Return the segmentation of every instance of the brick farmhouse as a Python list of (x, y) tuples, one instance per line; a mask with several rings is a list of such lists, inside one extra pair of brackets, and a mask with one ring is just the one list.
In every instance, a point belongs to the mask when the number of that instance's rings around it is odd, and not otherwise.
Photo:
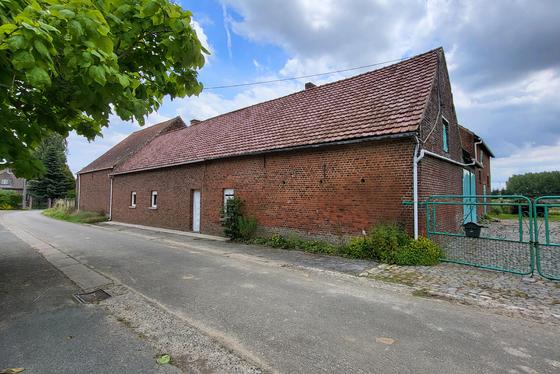
[(432, 194), (481, 194), (489, 192), (491, 151), (477, 135), (458, 124), (443, 49), (439, 48), (381, 69), (320, 86), (306, 84), (305, 90), (201, 121), (192, 120), (189, 126), (177, 118), (135, 132), (78, 173), (78, 209), (104, 212), (115, 221), (214, 234), (221, 234), (220, 211), (228, 197), (238, 196), (244, 201), (246, 214), (256, 217), (262, 233), (295, 233), (307, 237), (329, 237), (358, 234), (381, 222), (395, 222), (403, 225), (411, 232), (424, 233), (423, 210), (402, 202), (420, 200)]

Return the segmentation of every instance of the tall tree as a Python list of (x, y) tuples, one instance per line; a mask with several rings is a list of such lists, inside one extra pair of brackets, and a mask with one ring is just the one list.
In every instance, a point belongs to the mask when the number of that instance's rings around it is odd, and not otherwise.
[(75, 181), (73, 176), (66, 162), (66, 152), (67, 148), (65, 139), (60, 134), (52, 134), (40, 144), (35, 153), (35, 157), (41, 161), (44, 167), (45, 172), (38, 178), (29, 182), (29, 190), (32, 195), (41, 200), (47, 200), (50, 208), (50, 202), (54, 199), (67, 197), (70, 192), (74, 189)]
[(560, 195), (560, 171), (549, 171), (551, 172), (529, 173), (518, 175), (514, 175), (510, 177), (506, 183), (506, 190), (508, 194), (516, 194), (532, 196), (556, 195)]
[(204, 65), (206, 52), (191, 25), (191, 13), (166, 0), (0, 0), (0, 135), (0, 163), (14, 170), (17, 175), (30, 178), (40, 174), (43, 165), (34, 155), (33, 151), (45, 137), (54, 132), (66, 137), (73, 130), (91, 140), (100, 134), (103, 127), (108, 126), (109, 114), (115, 114), (124, 120), (135, 120), (143, 125), (145, 116), (158, 108), (166, 95), (172, 98), (201, 93), (202, 85), (197, 79), (197, 71)]

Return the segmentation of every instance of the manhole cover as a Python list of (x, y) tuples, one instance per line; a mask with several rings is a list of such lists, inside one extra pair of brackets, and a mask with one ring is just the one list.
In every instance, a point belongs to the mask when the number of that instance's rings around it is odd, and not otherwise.
[(95, 303), (106, 299), (112, 296), (105, 291), (101, 289), (98, 289), (91, 292), (85, 293), (80, 293), (74, 294), (74, 298), (80, 303)]

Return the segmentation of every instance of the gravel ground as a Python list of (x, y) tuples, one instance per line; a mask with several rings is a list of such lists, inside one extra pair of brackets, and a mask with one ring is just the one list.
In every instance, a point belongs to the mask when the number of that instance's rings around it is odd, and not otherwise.
[(560, 325), (560, 283), (549, 281), (539, 277), (530, 278), (494, 271), (488, 271), (472, 267), (450, 264), (442, 264), (431, 267), (415, 266), (405, 267), (382, 264), (360, 274), (362, 276), (390, 282), (398, 283), (413, 287), (417, 296), (430, 296), (439, 297), (462, 303), (476, 305), (490, 309), (494, 312), (511, 316), (519, 316), (538, 321)]
[[(519, 240), (519, 224), (518, 220), (504, 219), (499, 220), (497, 219), (492, 219), (494, 220), (481, 222), (484, 227), (481, 231), (481, 237), (491, 237), (514, 240)], [(560, 222), (549, 222), (549, 234), (551, 242), (560, 244)], [(545, 243), (545, 231), (543, 219), (538, 219), (538, 238), (540, 243)], [(524, 241), (529, 241), (529, 221), (526, 217), (522, 220), (523, 226), (523, 235)]]
[(136, 293), (123, 286), (115, 286), (107, 290), (113, 297), (100, 302), (118, 321), (131, 328), (140, 336), (144, 338), (162, 354), (169, 354), (172, 359), (172, 364), (186, 373), (259, 373), (263, 372), (256, 366), (226, 349), (218, 342), (200, 332), (178, 316), (158, 305), (155, 305)]

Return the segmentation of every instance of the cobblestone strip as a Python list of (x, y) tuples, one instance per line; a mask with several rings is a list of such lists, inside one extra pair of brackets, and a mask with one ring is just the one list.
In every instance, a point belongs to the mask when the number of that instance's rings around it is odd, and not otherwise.
[(405, 267), (382, 264), (361, 273), (360, 276), (393, 283), (403, 284), (413, 288), (413, 294), (420, 296), (441, 298), (465, 304), (477, 305), (501, 314), (513, 316), (519, 316), (542, 322), (560, 325), (560, 282), (552, 282), (539, 277), (522, 277), (511, 274), (485, 270), (452, 264), (442, 264), (431, 267)]

